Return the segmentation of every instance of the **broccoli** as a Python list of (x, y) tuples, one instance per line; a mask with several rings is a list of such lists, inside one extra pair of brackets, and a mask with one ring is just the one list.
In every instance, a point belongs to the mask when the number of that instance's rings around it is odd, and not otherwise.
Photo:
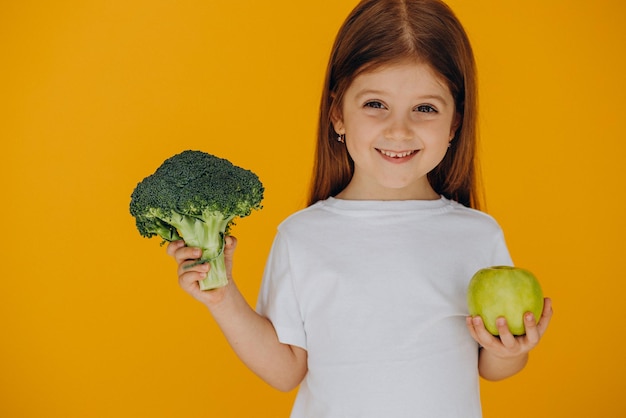
[(202, 248), (202, 257), (193, 265), (208, 262), (211, 267), (207, 278), (200, 282), (201, 289), (207, 290), (224, 286), (228, 283), (224, 261), (224, 251), (225, 240), (236, 217), (246, 217), (255, 209), (261, 209), (264, 188), (257, 175), (250, 171), (234, 165), (229, 161), (200, 151), (186, 150), (165, 160), (155, 172), (138, 183), (131, 196), (130, 213), (135, 218), (137, 229), (141, 235), (148, 238), (158, 236), (163, 239), (162, 243), (183, 239), (187, 246)]

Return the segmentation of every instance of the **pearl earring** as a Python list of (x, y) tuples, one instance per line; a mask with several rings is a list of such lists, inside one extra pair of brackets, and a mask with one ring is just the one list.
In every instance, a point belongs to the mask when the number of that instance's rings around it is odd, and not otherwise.
[(344, 143), (345, 141), (345, 134), (338, 134), (337, 141), (341, 143)]

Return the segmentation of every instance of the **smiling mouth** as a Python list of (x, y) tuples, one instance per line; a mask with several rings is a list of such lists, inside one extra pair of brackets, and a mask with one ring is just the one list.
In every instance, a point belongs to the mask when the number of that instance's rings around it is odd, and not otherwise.
[(402, 158), (407, 157), (414, 154), (418, 152), (418, 150), (413, 150), (400, 152), (388, 151), (390, 150), (377, 149), (377, 151), (383, 155), (388, 157), (391, 158)]

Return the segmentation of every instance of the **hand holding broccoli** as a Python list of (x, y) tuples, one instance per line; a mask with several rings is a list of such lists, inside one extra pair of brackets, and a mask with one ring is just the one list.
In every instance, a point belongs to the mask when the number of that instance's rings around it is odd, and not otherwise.
[(254, 209), (260, 209), (264, 190), (263, 186), (257, 175), (250, 171), (233, 165), (230, 161), (199, 151), (187, 150), (168, 159), (151, 175), (139, 182), (131, 195), (130, 212), (135, 218), (138, 231), (145, 237), (160, 236), (165, 243), (183, 239), (187, 246), (202, 249), (202, 254), (194, 264), (209, 263), (210, 267), (207, 277), (200, 282), (200, 289), (206, 290), (224, 286), (228, 283), (224, 261), (225, 238), (234, 222), (235, 218), (248, 216)]
[(200, 288), (200, 284), (207, 276), (211, 266), (207, 263), (199, 264), (196, 262), (201, 255), (201, 249), (192, 247), (185, 246), (184, 241), (173, 241), (167, 245), (167, 254), (171, 256), (175, 261), (177, 265), (177, 273), (179, 286), (191, 296), (211, 309), (226, 298), (229, 291), (238, 292), (232, 278), (232, 263), (233, 255), (237, 242), (235, 237), (231, 235), (225, 238), (224, 259), (226, 272), (228, 279), (228, 285), (208, 291), (204, 291)]

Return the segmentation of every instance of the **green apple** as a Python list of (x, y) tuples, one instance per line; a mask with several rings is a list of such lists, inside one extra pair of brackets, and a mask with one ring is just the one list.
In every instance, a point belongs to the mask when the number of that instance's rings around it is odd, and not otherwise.
[(496, 323), (497, 318), (504, 317), (512, 334), (517, 335), (525, 335), (525, 328), (523, 318), (525, 313), (532, 312), (536, 321), (540, 318), (543, 308), (543, 294), (540, 284), (534, 275), (529, 271), (521, 268), (508, 266), (495, 266), (479, 270), (471, 279), (468, 287), (467, 300), (470, 315), (474, 316), (479, 315), (482, 319), (487, 330), (494, 335), (499, 335)]

